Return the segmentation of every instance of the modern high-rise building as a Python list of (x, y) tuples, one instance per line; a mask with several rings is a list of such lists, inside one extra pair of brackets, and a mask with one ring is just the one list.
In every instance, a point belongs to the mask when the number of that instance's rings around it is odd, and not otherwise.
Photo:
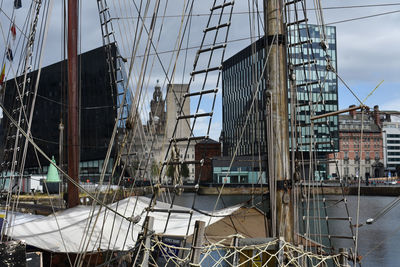
[[(292, 65), (296, 79), (296, 98), (297, 150), (302, 151), (309, 151), (311, 140), (316, 146), (316, 151), (324, 158), (328, 152), (338, 151), (338, 116), (332, 116), (316, 122), (312, 131), (309, 117), (338, 110), (338, 91), (336, 75), (327, 69), (327, 65), (336, 69), (336, 28), (331, 26), (325, 28), (326, 51), (321, 45), (320, 30), (319, 26), (309, 25), (307, 29), (304, 25), (300, 25), (300, 31), (289, 31), (288, 43), (301, 43), (296, 46), (291, 46), (291, 52), (288, 58), (288, 64)], [(233, 156), (237, 149), (236, 156), (245, 156), (265, 154), (267, 149), (266, 136), (266, 100), (265, 96), (266, 86), (263, 73), (266, 55), (265, 48), (265, 38), (263, 37), (225, 61), (222, 70), (222, 93), (223, 115), (222, 139), (224, 156)], [(290, 118), (290, 95), (288, 87), (289, 113)], [(310, 60), (311, 58), (314, 64), (306, 64)]]
[[(328, 153), (338, 151), (339, 147), (339, 127), (338, 116), (331, 116), (321, 119), (313, 121), (315, 127), (311, 127), (311, 117), (339, 110), (338, 109), (338, 82), (336, 74), (337, 68), (336, 35), (336, 27), (332, 26), (324, 26), (324, 32), (325, 40), (323, 40), (320, 26), (308, 24), (307, 28), (305, 24), (300, 24), (298, 29), (289, 31), (289, 44), (303, 43), (300, 45), (293, 45), (290, 49), (290, 55), (288, 55), (288, 64), (294, 69), (296, 89), (296, 102), (297, 145), (297, 151), (310, 151), (310, 144), (312, 144), (313, 151), (317, 153), (317, 158), (325, 158)], [(291, 114), (290, 94), (288, 94), (289, 102), (288, 112), (290, 121)], [(327, 170), (319, 170), (325, 173)]]
[[(100, 175), (114, 126), (118, 110), (118, 103), (117, 94), (121, 92), (124, 79), (124, 73), (117, 74), (118, 84), (110, 81), (109, 68), (107, 61), (106, 47), (101, 47), (79, 55), (80, 69), (80, 94), (81, 98), (80, 121), (80, 180), (85, 181), (97, 181)], [(42, 68), (33, 115), (31, 130), (33, 140), (50, 158), (54, 156), (58, 165), (62, 161), (65, 169), (67, 162), (67, 140), (66, 136), (67, 130), (67, 65), (65, 60)], [(17, 92), (22, 92), (23, 76), (17, 77), (6, 82), (4, 105), (7, 111), (16, 119), (20, 118), (20, 125), (25, 130), (32, 105), (36, 80), (38, 72), (32, 70), (27, 76), (24, 95), (25, 113), (21, 111), (20, 97)], [(4, 132), (2, 143), (5, 151), (2, 164), (5, 173), (11, 165), (9, 160), (13, 157), (14, 149), (19, 150), (16, 160), (18, 164), (23, 160), (22, 153), (25, 141), (21, 138), (16, 146), (16, 128), (5, 115), (2, 124)], [(25, 174), (46, 174), (49, 162), (29, 145), (25, 162)], [(117, 48), (112, 46), (111, 53), (115, 70), (121, 66), (122, 60), (117, 54)], [(111, 172), (113, 159), (111, 159), (106, 175), (106, 180)], [(64, 131), (60, 126), (61, 121), (64, 126)]]
[[(265, 154), (267, 150), (267, 144), (265, 134), (265, 102), (264, 93), (266, 88), (264, 78), (258, 79), (261, 75), (265, 56), (265, 39), (261, 38), (235, 55), (223, 62), (222, 73), (222, 129), (221, 138), (224, 156), (233, 156), (237, 149), (236, 156)], [(256, 90), (259, 81), (259, 89), (257, 94), (255, 94)], [(257, 98), (252, 102), (254, 94)], [(242, 136), (241, 143), (239, 141)]]

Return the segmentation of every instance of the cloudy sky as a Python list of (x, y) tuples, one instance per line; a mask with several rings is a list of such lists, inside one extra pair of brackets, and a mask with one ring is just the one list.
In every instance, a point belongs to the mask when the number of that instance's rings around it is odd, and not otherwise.
[[(325, 24), (337, 26), (338, 73), (349, 86), (362, 100), (383, 80), (382, 84), (365, 103), (370, 106), (378, 105), (383, 109), (399, 109), (400, 97), (400, 54), (397, 49), (400, 45), (400, 3), (393, 0), (380, 1), (364, 0), (351, 1), (337, 0), (322, 1)], [(158, 78), (165, 91), (167, 81), (164, 70), (168, 72), (168, 78), (172, 77), (172, 70), (175, 66), (176, 72), (173, 79), (175, 83), (185, 83), (189, 81), (189, 73), (192, 69), (196, 49), (199, 45), (207, 21), (211, 0), (194, 1), (192, 16), (185, 31), (185, 20), (181, 28), (181, 14), (188, 14), (189, 10), (184, 8), (187, 1), (177, 0), (162, 0), (158, 15), (166, 14), (166, 17), (159, 16), (155, 28), (153, 40), (160, 58), (153, 55), (149, 59), (143, 81), (146, 94), (142, 103), (147, 103)], [(130, 62), (138, 17), (137, 9), (142, 9), (141, 13), (144, 17), (146, 28), (149, 30), (154, 4), (150, 3), (146, 10), (146, 5), (140, 6), (141, 1), (121, 0), (119, 1), (108, 1), (111, 13), (115, 33), (121, 54), (128, 59), (127, 69)], [(29, 11), (31, 1), (22, 1), (24, 8), (12, 10), (12, 1), (1, 1), (0, 26), (0, 47), (6, 48), (6, 43), (10, 43), (16, 57), (11, 70), (7, 64), (7, 79), (12, 78), (18, 67), (18, 56), (21, 50), (21, 43), (17, 41), (22, 36), (23, 25)], [(261, 25), (258, 24), (257, 15), (252, 15), (249, 19), (248, 11), (257, 9), (255, 5), (248, 6), (248, 2), (257, 3), (261, 12), (263, 1), (236, 1), (228, 45), (225, 57), (226, 59), (251, 43), (257, 35)], [(102, 45), (102, 41), (96, 0), (81, 2), (80, 50), (84, 52)], [(62, 41), (62, 26), (63, 14), (61, 1), (53, 1), (51, 13), (45, 52), (43, 56), (43, 66), (56, 62), (63, 58)], [(145, 28), (139, 38), (131, 85), (134, 91), (139, 79), (147, 37)], [(211, 133), (212, 138), (218, 139), (222, 123), (221, 98), (219, 93), (217, 98)], [(344, 108), (358, 102), (340, 82), (339, 87), (339, 107)], [(12, 43), (8, 36), (10, 24), (9, 18), (14, 18), (18, 28), (16, 41)], [(315, 12), (313, 8), (313, 1), (307, 1), (308, 14), (311, 23), (315, 22)], [(181, 47), (185, 49), (178, 54), (172, 51), (176, 49), (176, 39), (185, 34)], [(216, 76), (211, 75), (206, 84), (206, 89), (215, 88)], [(196, 78), (191, 88), (198, 88), (202, 87), (201, 78)], [(206, 98), (205, 105), (199, 108), (206, 112), (213, 100)], [(142, 114), (148, 114), (148, 105), (143, 104)], [(204, 128), (207, 122), (202, 119), (199, 126)], [(191, 104), (192, 111), (196, 109), (196, 104), (193, 100)], [(35, 60), (33, 68), (37, 68), (39, 62)], [(3, 55), (2, 60), (9, 64)], [(206, 40), (206, 44), (212, 41)], [(154, 47), (150, 51), (154, 53)]]

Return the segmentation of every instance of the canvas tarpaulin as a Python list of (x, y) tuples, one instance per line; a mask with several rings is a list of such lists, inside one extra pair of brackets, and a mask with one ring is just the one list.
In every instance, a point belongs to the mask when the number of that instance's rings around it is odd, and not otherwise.
[[(130, 197), (110, 205), (110, 207), (127, 217), (131, 217), (140, 216), (140, 220), (136, 225), (110, 211), (106, 210), (97, 206), (94, 213), (91, 212), (92, 206), (79, 206), (28, 222), (8, 227), (6, 234), (16, 240), (21, 240), (32, 246), (53, 252), (70, 253), (78, 253), (84, 251), (112, 250), (125, 251), (130, 249), (134, 246), (147, 214), (146, 209), (149, 205), (150, 199), (145, 197)], [(164, 212), (150, 212), (148, 215), (154, 217), (154, 225), (153, 229), (156, 234), (162, 234), (178, 236), (186, 235), (190, 217), (190, 213), (171, 213), (168, 219), (168, 213)], [(193, 233), (195, 221), (198, 220), (211, 224), (216, 222), (239, 209), (239, 205), (213, 212), (213, 216), (193, 211), (188, 234), (189, 236)], [(161, 202), (157, 202), (154, 209), (170, 209), (170, 204)], [(174, 205), (173, 209), (190, 210), (187, 208)], [(167, 220), (168, 224), (166, 231), (164, 231)]]

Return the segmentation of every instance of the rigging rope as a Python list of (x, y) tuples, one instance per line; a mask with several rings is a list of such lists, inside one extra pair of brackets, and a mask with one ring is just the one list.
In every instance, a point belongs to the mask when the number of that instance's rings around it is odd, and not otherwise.
[[(58, 166), (56, 165), (52, 165), (54, 166), (74, 185), (78, 187), (81, 191), (85, 192), (88, 196), (100, 205), (105, 208), (123, 218), (126, 220), (130, 221), (131, 219), (121, 214), (117, 211), (114, 210), (110, 207), (94, 196), (87, 190), (78, 183), (73, 179)], [(3, 104), (4, 103), (0, 103), (0, 109), (1, 107), (5, 116), (18, 128), (21, 133), (37, 150), (49, 163), (49, 165), (52, 161), (36, 144), (18, 124), (12, 117)]]

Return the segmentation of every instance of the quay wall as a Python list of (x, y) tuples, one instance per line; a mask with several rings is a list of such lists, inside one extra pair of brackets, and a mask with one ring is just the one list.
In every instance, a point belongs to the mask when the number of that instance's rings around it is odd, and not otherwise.
[[(361, 186), (360, 189), (360, 195), (367, 196), (400, 196), (400, 186)], [(339, 186), (324, 186), (323, 188), (319, 187), (318, 188), (314, 188), (314, 193), (320, 194), (331, 195), (340, 195), (342, 194), (342, 188)], [(343, 193), (346, 195), (358, 195), (358, 187), (356, 186), (352, 186), (348, 187), (344, 187), (343, 189)]]

